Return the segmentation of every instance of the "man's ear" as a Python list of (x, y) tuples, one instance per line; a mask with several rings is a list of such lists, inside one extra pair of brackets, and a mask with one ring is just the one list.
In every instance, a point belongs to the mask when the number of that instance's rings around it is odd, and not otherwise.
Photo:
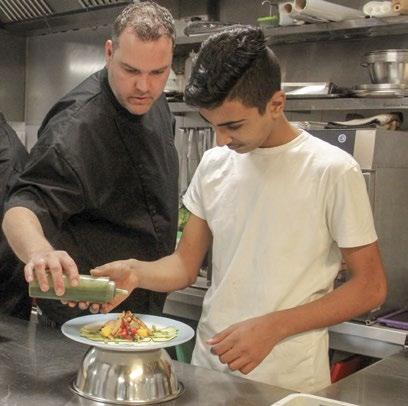
[(279, 90), (274, 93), (269, 101), (267, 105), (267, 109), (274, 117), (275, 118), (282, 115), (284, 111), (286, 102), (286, 97), (285, 93), (281, 90)]
[(111, 40), (107, 40), (105, 44), (105, 61), (107, 66), (109, 66), (110, 63), (113, 55), (113, 44)]

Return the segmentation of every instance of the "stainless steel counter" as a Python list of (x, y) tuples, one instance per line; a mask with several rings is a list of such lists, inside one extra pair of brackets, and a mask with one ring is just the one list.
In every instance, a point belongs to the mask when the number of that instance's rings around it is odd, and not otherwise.
[[(11, 318), (0, 317), (0, 405), (9, 406), (26, 406), (31, 404), (45, 406), (57, 406), (61, 405), (70, 406), (78, 405), (87, 406), (100, 406), (104, 403), (94, 402), (83, 398), (71, 392), (69, 387), (74, 378), (81, 363), (82, 358), (88, 347), (68, 339), (58, 330), (47, 329), (34, 324)], [(286, 396), (291, 392), (269, 385), (263, 384), (183, 363), (175, 362), (176, 374), (185, 387), (185, 392), (176, 400), (164, 404), (171, 406), (176, 405), (212, 405), (257, 406), (268, 405)]]
[[(63, 336), (59, 330), (46, 329), (35, 324), (0, 316), (0, 405), (9, 406), (25, 406), (31, 404), (46, 406), (72, 406), (76, 405), (89, 406), (100, 406), (104, 404), (85, 399), (71, 392), (69, 387), (76, 374), (82, 359), (88, 347), (70, 340)], [(175, 361), (176, 374), (186, 389), (180, 398), (165, 404), (170, 406), (177, 405), (214, 405), (255, 406), (270, 405), (288, 395), (289, 391), (269, 385), (254, 382), (229, 375), (181, 363)], [(330, 386), (316, 395), (364, 406), (406, 406), (408, 402), (408, 352), (401, 350), (396, 354), (388, 357)]]
[(362, 406), (406, 406), (408, 403), (408, 354), (405, 350), (384, 359), (338, 382), (319, 392), (318, 395)]
[(330, 348), (337, 350), (363, 355), (376, 358), (385, 358), (397, 353), (404, 349), (408, 343), (408, 331), (384, 326), (377, 323), (371, 325), (367, 325), (356, 322), (346, 322), (329, 328)]

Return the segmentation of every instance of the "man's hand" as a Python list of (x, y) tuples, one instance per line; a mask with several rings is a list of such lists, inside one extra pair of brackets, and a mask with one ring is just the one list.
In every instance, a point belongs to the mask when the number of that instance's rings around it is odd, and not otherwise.
[(279, 325), (275, 325), (275, 328), (270, 328), (271, 318), (261, 317), (249, 319), (231, 326), (216, 335), (206, 342), (211, 345), (211, 352), (219, 357), (221, 363), (228, 364), (229, 369), (233, 371), (238, 370), (243, 374), (247, 374), (257, 367), (272, 350), (277, 343), (283, 338), (279, 333)]
[(63, 295), (65, 290), (62, 275), (66, 275), (71, 286), (77, 286), (79, 282), (79, 275), (77, 267), (72, 258), (64, 251), (55, 250), (45, 237), (41, 224), (36, 214), (30, 210), (24, 207), (13, 207), (5, 212), (2, 225), (4, 233), (7, 239), (9, 244), (19, 259), (26, 264), (24, 269), (25, 279), (29, 283), (36, 279), (38, 280), (40, 289), (45, 292), (49, 289), (47, 277), (47, 273), (51, 273), (54, 289), (57, 295)]
[(72, 258), (64, 251), (50, 250), (46, 251), (33, 253), (24, 267), (25, 278), (27, 282), (30, 282), (37, 278), (41, 290), (45, 292), (49, 290), (49, 286), (47, 278), (47, 273), (50, 273), (53, 281), (54, 289), (57, 295), (62, 296), (65, 291), (62, 275), (64, 274), (68, 277), (69, 283), (73, 286), (77, 286), (79, 282), (79, 273), (76, 265)]

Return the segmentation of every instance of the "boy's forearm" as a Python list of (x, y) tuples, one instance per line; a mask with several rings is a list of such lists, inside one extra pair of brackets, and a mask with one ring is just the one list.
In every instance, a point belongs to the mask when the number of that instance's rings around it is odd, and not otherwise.
[(139, 287), (150, 290), (162, 292), (169, 292), (184, 288), (192, 284), (196, 279), (199, 269), (192, 269), (187, 266), (177, 251), (171, 255), (152, 262), (141, 262), (137, 261), (135, 265), (135, 269), (137, 276)]
[(276, 312), (265, 315), (265, 319), (266, 323), (270, 329), (279, 329), (280, 341), (291, 336), (312, 330), (327, 327), (344, 322), (369, 311), (381, 305), (384, 299), (383, 289), (372, 286), (361, 280), (350, 280), (350, 281), (321, 298), (309, 303), (294, 308)]
[(205, 220), (193, 215), (191, 215), (184, 230), (183, 235), (177, 246), (176, 250), (173, 254), (160, 259), (156, 261), (137, 266), (140, 278), (139, 286), (147, 289), (165, 292), (168, 292), (184, 288), (195, 282), (200, 268), (210, 245), (211, 239), (211, 233)]

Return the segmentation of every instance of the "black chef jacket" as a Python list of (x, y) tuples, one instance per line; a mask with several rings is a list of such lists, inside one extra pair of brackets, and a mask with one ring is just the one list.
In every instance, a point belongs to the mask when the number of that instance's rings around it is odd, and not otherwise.
[[(23, 263), (16, 257), (8, 244), (0, 226), (0, 313), (28, 319), (31, 311), (31, 301), (28, 296), (27, 285), (24, 279), (23, 268)], [(0, 223), (4, 213), (3, 208), (5, 196), (11, 185), (21, 172), (28, 157), (28, 153), (15, 132), (7, 123), (2, 113), (0, 113)]]
[[(163, 94), (146, 114), (140, 116), (132, 115), (118, 103), (109, 86), (106, 68), (92, 75), (57, 103), (46, 116), (39, 131), (39, 139), (31, 151), (28, 164), (17, 182), (6, 204), (7, 208), (23, 206), (36, 213), (44, 229), (45, 234), (55, 249), (67, 251), (78, 265), (80, 273), (88, 273), (91, 268), (115, 260), (133, 258), (149, 261), (157, 259), (174, 252), (177, 227), (178, 199), (177, 183), (178, 175), (178, 160), (174, 142), (173, 118)], [(136, 289), (118, 310), (127, 309), (140, 313), (160, 314), (166, 295)], [(40, 309), (49, 318), (58, 323), (79, 315), (82, 311), (62, 305), (59, 301), (39, 300)]]

